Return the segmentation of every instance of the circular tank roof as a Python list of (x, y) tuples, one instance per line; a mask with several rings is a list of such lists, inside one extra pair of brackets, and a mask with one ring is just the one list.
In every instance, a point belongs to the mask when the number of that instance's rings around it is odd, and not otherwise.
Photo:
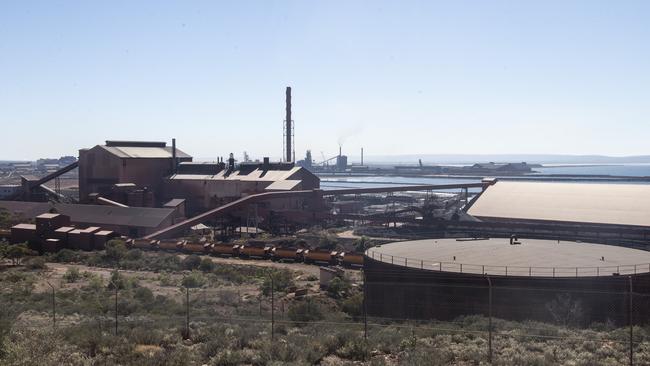
[(518, 238), (518, 244), (510, 244), (510, 238), (491, 238), (489, 239), (432, 239), (389, 243), (371, 248), (366, 251), (366, 256), (375, 260), (407, 267), (438, 271), (460, 273), (517, 276), (552, 277), (580, 277), (622, 275), (630, 275), (650, 272), (650, 252), (646, 251), (608, 245), (566, 241), (529, 239)]

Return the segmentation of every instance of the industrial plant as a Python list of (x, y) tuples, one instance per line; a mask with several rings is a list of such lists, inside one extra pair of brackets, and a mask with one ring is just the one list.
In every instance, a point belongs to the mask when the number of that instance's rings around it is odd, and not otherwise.
[[(364, 164), (362, 148), (360, 164), (351, 164), (341, 148), (336, 156), (316, 162), (308, 150), (305, 159), (295, 163), (294, 121), (292, 117), (291, 88), (286, 89), (282, 161), (236, 161), (232, 152), (211, 162), (197, 162), (174, 138), (167, 142), (106, 140), (104, 144), (79, 150), (78, 160), (69, 159), (64, 167), (44, 170), (40, 177), (21, 175), (20, 184), (7, 188), (0, 206), (23, 221), (1, 234), (13, 243), (28, 242), (33, 249), (43, 253), (64, 249), (101, 250), (111, 238), (122, 237), (132, 248), (318, 264), (328, 266), (364, 267), (368, 315), (384, 317), (439, 319), (486, 311), (475, 288), (495, 285), (502, 296), (493, 309), (502, 318), (545, 320), (543, 306), (563, 291), (622, 291), (634, 281), (636, 293), (649, 294), (650, 259), (646, 251), (650, 243), (650, 189), (649, 185), (528, 182), (490, 178), (492, 172), (531, 172), (532, 166), (525, 163), (503, 164), (477, 164), (468, 168), (418, 165), (393, 167), (389, 171), (403, 175), (458, 171), (486, 175), (480, 182), (395, 185), (376, 187), (323, 189), (318, 174), (361, 172), (371, 175), (380, 171)], [(317, 248), (253, 240), (262, 231), (280, 239), (315, 226), (352, 228), (361, 235), (422, 239), (428, 240), (387, 243), (371, 248)], [(624, 307), (617, 299), (587, 295), (580, 298), (591, 320), (605, 321), (608, 315), (600, 310)], [(524, 285), (536, 290), (511, 302), (507, 291)], [(61, 187), (62, 176), (79, 182), (75, 198)], [(249, 243), (232, 245), (232, 238), (252, 238)], [(422, 282), (439, 287), (419, 293)], [(451, 285), (469, 290), (447, 291)], [(458, 300), (467, 306), (454, 308)], [(209, 235), (195, 234), (207, 230)]]

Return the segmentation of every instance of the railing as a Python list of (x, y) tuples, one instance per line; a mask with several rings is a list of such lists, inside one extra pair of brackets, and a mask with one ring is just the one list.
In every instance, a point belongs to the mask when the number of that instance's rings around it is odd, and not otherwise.
[(406, 267), (432, 271), (474, 274), (485, 274), (501, 276), (551, 277), (560, 277), (564, 278), (575, 277), (596, 277), (618, 275), (632, 275), (646, 273), (650, 273), (650, 263), (638, 264), (605, 266), (589, 267), (566, 267), (518, 266), (506, 266), (473, 264), (453, 262), (434, 261), (395, 256), (368, 249), (366, 252), (366, 256), (380, 262)]

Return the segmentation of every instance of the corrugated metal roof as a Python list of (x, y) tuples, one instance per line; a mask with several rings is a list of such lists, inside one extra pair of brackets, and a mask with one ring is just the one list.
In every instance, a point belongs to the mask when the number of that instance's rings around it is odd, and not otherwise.
[(253, 181), (266, 182), (272, 182), (286, 180), (301, 169), (301, 167), (295, 167), (289, 170), (266, 170), (256, 169), (247, 174), (243, 174), (238, 170), (232, 172), (232, 173), (227, 176), (223, 170), (217, 174), (212, 175), (196, 174), (176, 174), (171, 176), (170, 179), (175, 180), (228, 180), (245, 181), (249, 182)]
[(271, 183), (267, 188), (266, 186), (266, 190), (291, 190), (293, 189), (301, 183), (301, 181), (297, 180), (284, 180), (282, 181), (278, 181)]
[[(99, 145), (104, 149), (113, 154), (121, 158), (172, 158), (172, 147), (144, 147), (122, 146), (109, 146)], [(191, 156), (177, 148), (176, 151), (177, 158), (191, 158)]]
[(32, 202), (8, 201), (0, 201), (0, 208), (4, 208), (11, 212), (14, 212), (26, 219), (35, 217), (43, 213), (49, 212), (53, 208), (59, 213), (69, 216), (73, 223), (79, 223), (99, 225), (108, 225), (155, 228), (161, 225), (164, 220), (174, 213), (175, 209), (165, 208), (121, 207), (98, 205), (70, 204), (56, 204)]
[(500, 181), (486, 189), (468, 210), (469, 215), (481, 218), (489, 218), (529, 220), (564, 221), (568, 222), (642, 226), (650, 226), (650, 185), (636, 184), (606, 184), (572, 183), (518, 182), (510, 182)]
[(176, 199), (172, 199), (163, 205), (163, 207), (172, 208), (172, 207), (174, 208), (184, 203), (185, 203), (185, 199), (175, 198)]

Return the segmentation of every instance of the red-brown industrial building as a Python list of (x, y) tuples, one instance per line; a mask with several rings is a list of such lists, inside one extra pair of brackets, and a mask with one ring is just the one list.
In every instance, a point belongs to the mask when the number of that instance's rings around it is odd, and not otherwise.
[(89, 149), (80, 149), (79, 154), (79, 197), (81, 202), (88, 202), (90, 194), (97, 193), (102, 196), (112, 197), (114, 192), (119, 193), (122, 184), (132, 184), (133, 191), (130, 199), (135, 200), (138, 195), (145, 197), (139, 206), (155, 206), (155, 202), (146, 198), (148, 193), (153, 199), (161, 200), (163, 179), (173, 173), (177, 162), (186, 162), (192, 161), (192, 157), (173, 146), (169, 147), (165, 142), (106, 141), (106, 145), (98, 145)]

